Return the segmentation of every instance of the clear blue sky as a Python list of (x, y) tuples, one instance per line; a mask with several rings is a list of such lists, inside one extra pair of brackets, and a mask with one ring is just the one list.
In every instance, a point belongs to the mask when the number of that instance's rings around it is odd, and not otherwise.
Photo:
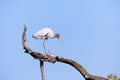
[[(24, 26), (25, 23), (27, 27), (27, 39), (30, 47), (34, 50), (43, 52), (42, 41), (33, 39), (32, 36), (36, 31), (43, 27), (50, 27), (56, 32), (60, 33), (64, 42), (61, 45), (56, 39), (50, 40), (48, 41), (50, 49), (51, 49), (52, 53), (61, 56), (72, 59), (83, 65), (87, 70), (89, 73), (94, 74), (101, 76), (107, 76), (105, 75), (112, 73), (116, 73), (120, 78), (120, 0), (0, 0), (0, 38), (1, 36), (0, 43), (1, 46), (0, 51), (1, 56), (0, 61), (0, 80), (41, 80), (41, 78), (39, 66), (39, 61), (34, 59), (30, 56), (29, 55), (24, 53), (21, 42), (21, 38)], [(52, 63), (45, 63), (45, 68), (46, 80), (81, 80), (84, 78), (79, 74), (80, 73), (70, 66), (62, 63), (50, 64)]]

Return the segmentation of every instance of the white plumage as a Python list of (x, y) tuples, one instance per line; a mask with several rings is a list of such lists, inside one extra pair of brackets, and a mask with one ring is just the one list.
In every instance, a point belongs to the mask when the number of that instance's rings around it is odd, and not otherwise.
[(45, 41), (47, 41), (49, 38), (56, 38), (60, 40), (60, 34), (55, 34), (53, 30), (49, 28), (45, 27), (47, 28), (43, 28), (36, 32), (33, 36), (33, 38), (38, 39), (42, 39), (43, 41), (43, 46), (46, 54), (46, 50), (45, 46), (48, 48), (49, 54), (50, 52), (50, 50), (49, 50), (47, 42), (46, 42), (46, 46), (45, 43)]

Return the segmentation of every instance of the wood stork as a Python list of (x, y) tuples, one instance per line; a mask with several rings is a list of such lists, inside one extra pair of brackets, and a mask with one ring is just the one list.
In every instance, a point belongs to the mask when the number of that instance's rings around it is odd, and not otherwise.
[(48, 47), (47, 40), (50, 38), (56, 38), (60, 40), (62, 40), (60, 38), (60, 34), (55, 33), (57, 34), (55, 34), (53, 30), (50, 28), (47, 27), (43, 28), (36, 32), (33, 36), (33, 38), (38, 39), (42, 39), (43, 41), (43, 45), (45, 53), (46, 53), (46, 46), (50, 54), (50, 49)]

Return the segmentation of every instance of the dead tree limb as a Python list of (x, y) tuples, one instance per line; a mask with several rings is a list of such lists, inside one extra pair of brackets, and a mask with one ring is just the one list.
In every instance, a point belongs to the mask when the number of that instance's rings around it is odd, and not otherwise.
[(56, 55), (50, 54), (43, 54), (39, 52), (34, 51), (30, 49), (27, 43), (26, 36), (26, 26), (24, 26), (24, 30), (22, 36), (22, 43), (24, 50), (25, 48), (25, 53), (29, 53), (34, 59), (36, 59), (40, 60), (44, 62), (52, 62), (50, 63), (60, 62), (65, 63), (72, 66), (73, 67), (78, 71), (82, 74), (81, 75), (86, 79), (84, 80), (107, 80), (109, 79), (104, 77), (92, 75), (89, 73), (87, 71), (84, 67), (75, 61), (70, 59), (64, 58)]
[(44, 69), (44, 62), (40, 60), (40, 68), (41, 72), (42, 80), (45, 80), (45, 76)]

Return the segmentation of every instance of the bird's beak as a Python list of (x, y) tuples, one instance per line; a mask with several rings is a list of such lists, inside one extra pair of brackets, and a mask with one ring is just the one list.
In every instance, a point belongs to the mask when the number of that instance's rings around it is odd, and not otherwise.
[(63, 43), (63, 40), (60, 38), (58, 39), (60, 43)]

